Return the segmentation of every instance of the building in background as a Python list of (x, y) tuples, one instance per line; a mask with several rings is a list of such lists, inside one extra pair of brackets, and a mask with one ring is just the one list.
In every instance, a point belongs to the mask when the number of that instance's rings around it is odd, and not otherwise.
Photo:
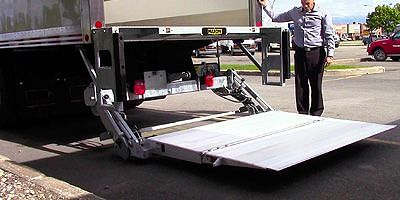
[(365, 37), (367, 37), (371, 34), (378, 35), (378, 36), (382, 35), (382, 29), (373, 30), (372, 32), (369, 30), (365, 23), (354, 23), (352, 24), (342, 24), (334, 25), (335, 30), (338, 35), (340, 36), (341, 40), (361, 40)]

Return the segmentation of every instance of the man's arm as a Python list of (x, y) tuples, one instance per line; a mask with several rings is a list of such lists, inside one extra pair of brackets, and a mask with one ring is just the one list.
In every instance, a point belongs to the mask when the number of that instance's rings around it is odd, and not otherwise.
[(335, 32), (334, 29), (331, 15), (327, 12), (323, 18), (322, 25), (323, 25), (324, 33), (324, 38), (325, 42), (327, 45), (327, 59), (326, 61), (327, 65), (331, 64), (333, 61), (334, 52), (335, 48), (334, 36)]
[(323, 19), (322, 23), (324, 31), (324, 39), (327, 45), (327, 51), (328, 49), (327, 56), (333, 57), (334, 53), (335, 44), (334, 39), (334, 35), (335, 33), (332, 21), (332, 18), (330, 14), (328, 13), (326, 13)]
[(274, 22), (287, 22), (292, 21), (292, 18), (290, 14), (290, 11), (285, 12), (277, 15), (274, 14), (271, 8), (269, 8), (268, 0), (258, 0), (260, 5), (261, 5), (263, 9), (272, 20)]

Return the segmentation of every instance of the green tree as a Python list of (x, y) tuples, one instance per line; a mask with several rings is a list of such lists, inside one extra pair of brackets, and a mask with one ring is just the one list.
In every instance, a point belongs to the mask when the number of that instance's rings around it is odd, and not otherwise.
[(385, 32), (393, 32), (397, 25), (400, 24), (400, 3), (397, 3), (397, 4), (392, 7), (391, 7), (387, 5), (380, 5), (376, 7), (374, 12), (368, 14), (367, 19), (367, 26), (371, 29), (369, 30), (374, 30), (382, 27), (383, 28)]
[(394, 7), (395, 9), (400, 10), (400, 3), (397, 3)]

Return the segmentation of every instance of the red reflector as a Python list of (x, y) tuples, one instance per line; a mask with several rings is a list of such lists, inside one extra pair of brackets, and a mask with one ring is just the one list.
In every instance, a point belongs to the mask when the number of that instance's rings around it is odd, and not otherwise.
[(84, 37), (86, 42), (88, 42), (90, 38), (90, 36), (86, 34), (85, 35)]
[(143, 95), (145, 92), (146, 88), (143, 80), (135, 80), (134, 83), (134, 94), (137, 95)]
[(257, 21), (256, 23), (256, 27), (261, 27), (262, 25), (262, 21)]
[(210, 73), (206, 75), (205, 78), (205, 85), (208, 87), (212, 87), (214, 84), (214, 75), (211, 73)]
[(103, 27), (103, 23), (100, 21), (96, 21), (95, 23), (95, 27), (98, 28), (102, 28)]

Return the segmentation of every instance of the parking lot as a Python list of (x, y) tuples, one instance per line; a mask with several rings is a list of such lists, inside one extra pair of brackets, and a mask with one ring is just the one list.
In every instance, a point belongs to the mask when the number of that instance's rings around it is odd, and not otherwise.
[[(384, 62), (380, 62), (372, 61), (372, 57), (368, 55), (367, 50), (367, 46), (355, 45), (357, 46), (341, 46), (335, 50), (334, 60), (334, 64), (345, 64), (361, 66), (382, 66), (386, 67), (386, 66), (390, 67), (392, 64), (396, 65), (396, 61), (394, 64), (390, 59)], [(231, 56), (230, 54), (221, 54), (220, 61), (225, 64), (251, 64), (251, 62), (246, 56), (242, 55)], [(203, 61), (210, 62), (214, 62), (217, 60), (215, 56), (205, 56), (200, 58), (194, 58), (194, 62), (199, 62)], [(255, 57), (260, 63), (261, 60), (261, 54), (258, 52), (256, 52)], [(292, 49), (291, 54), (291, 63), (294, 63), (293, 59), (294, 52)], [(272, 51), (271, 54), (277, 54), (277, 51)]]
[[(397, 127), (385, 133), (330, 153), (283, 171), (277, 172), (231, 167), (216, 167), (194, 164), (178, 160), (158, 157), (145, 161), (124, 161), (113, 155), (111, 141), (99, 142), (97, 137), (104, 129), (99, 118), (84, 116), (46, 120), (37, 125), (9, 130), (0, 130), (0, 153), (18, 162), (38, 170), (49, 176), (60, 179), (107, 199), (378, 199), (400, 199), (400, 162), (398, 158), (400, 151), (400, 105), (396, 102), (400, 101), (400, 62), (387, 61), (383, 62), (360, 62), (361, 58), (367, 57), (364, 46), (344, 46), (337, 49), (335, 59), (339, 63), (367, 66), (385, 66), (386, 73), (355, 76), (325, 77), (323, 84), (326, 110), (323, 116), (335, 118), (397, 125)], [(237, 109), (240, 105), (228, 102), (209, 91), (167, 97), (163, 100), (144, 102), (140, 107), (129, 112), (129, 119), (135, 121), (139, 127), (143, 127), (229, 111)], [(269, 103), (276, 109), (289, 112), (295, 112), (293, 79), (289, 80), (285, 87), (261, 86), (261, 76), (245, 76), (246, 81)], [(222, 63), (250, 63), (246, 57), (223, 55), (221, 59)]]

